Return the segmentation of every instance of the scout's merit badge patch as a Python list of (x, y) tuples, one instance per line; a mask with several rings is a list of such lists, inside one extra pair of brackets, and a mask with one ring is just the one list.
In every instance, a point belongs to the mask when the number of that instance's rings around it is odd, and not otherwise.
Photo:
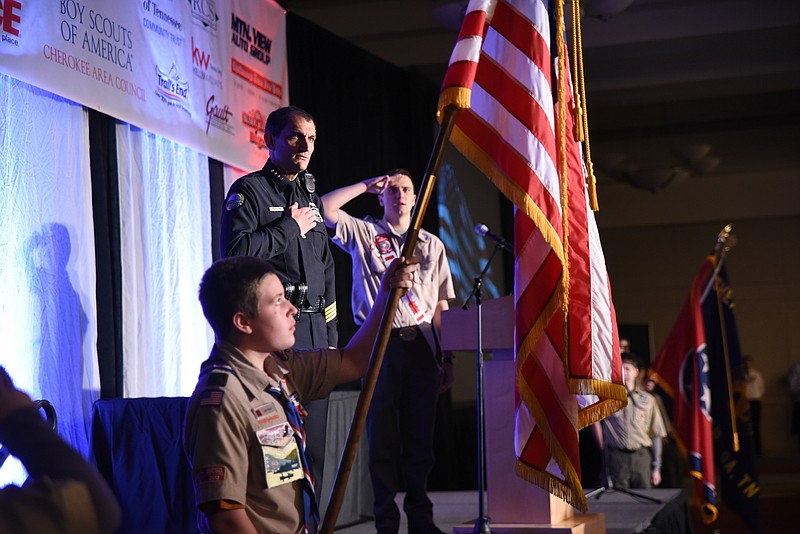
[(195, 471), (194, 476), (195, 484), (214, 483), (218, 483), (224, 481), (226, 475), (225, 466), (206, 466)]
[(294, 431), (288, 422), (284, 422), (268, 428), (258, 430), (256, 433), (258, 439), (261, 444), (274, 447), (283, 447), (286, 445), (293, 439)]
[(292, 482), (296, 480), (303, 480), (304, 476), (298, 446), (294, 436), (294, 432), (290, 424), (285, 422), (265, 429), (259, 430), (256, 434), (261, 446), (265, 468), (267, 488), (271, 488)]
[(393, 260), (397, 257), (393, 250), (391, 242), (387, 234), (379, 234), (375, 236), (375, 244), (378, 251), (384, 261), (387, 265)]
[(227, 211), (231, 211), (243, 205), (244, 201), (244, 195), (240, 193), (232, 193), (227, 199), (225, 205)]

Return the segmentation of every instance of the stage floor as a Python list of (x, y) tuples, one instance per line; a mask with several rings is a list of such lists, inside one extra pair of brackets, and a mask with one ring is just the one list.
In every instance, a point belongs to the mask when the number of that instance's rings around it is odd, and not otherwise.
[[(455, 526), (468, 522), (473, 522), (477, 516), (478, 504), (478, 493), (474, 491), (457, 491), (453, 492), (430, 492), (429, 495), (434, 505), (434, 514), (436, 523), (439, 528), (450, 534)], [(375, 534), (374, 522), (370, 519), (361, 523), (346, 527), (336, 528), (336, 534)], [(401, 533), (407, 532), (407, 521), (405, 515), (402, 511), (402, 504), (403, 494), (398, 494), (396, 501), (401, 511)]]
[[(606, 517), (606, 534), (626, 534), (643, 531), (658, 512), (666, 508), (668, 503), (685, 507), (686, 500), (681, 494), (681, 490), (671, 489), (637, 490), (643, 493), (661, 500), (662, 504), (651, 503), (622, 493), (611, 491), (605, 492), (598, 497), (588, 499), (589, 513), (604, 513)], [(454, 528), (466, 524), (474, 525), (478, 511), (478, 493), (473, 491), (433, 492), (429, 494), (434, 504), (434, 516), (438, 527), (446, 533), (452, 533)], [(336, 529), (337, 534), (371, 534), (375, 532), (373, 520), (366, 520), (361, 523)], [(407, 522), (402, 510), (402, 493), (395, 499), (401, 511), (401, 533), (407, 532)]]

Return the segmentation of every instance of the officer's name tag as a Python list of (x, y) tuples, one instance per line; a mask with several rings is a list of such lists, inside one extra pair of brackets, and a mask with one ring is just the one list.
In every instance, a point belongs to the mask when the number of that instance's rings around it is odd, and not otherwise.
[(269, 211), (272, 212), (283, 212), (285, 208), (281, 206), (269, 206)]
[[(273, 431), (276, 427), (257, 432), (261, 446), (264, 461), (267, 487), (272, 488), (298, 480), (302, 480), (304, 476), (297, 442), (293, 439), (291, 427), (286, 423), (289, 432), (288, 441), (282, 441), (286, 439), (285, 433), (284, 425), (275, 425), (282, 428)], [(264, 442), (284, 443), (279, 446), (270, 446)]]

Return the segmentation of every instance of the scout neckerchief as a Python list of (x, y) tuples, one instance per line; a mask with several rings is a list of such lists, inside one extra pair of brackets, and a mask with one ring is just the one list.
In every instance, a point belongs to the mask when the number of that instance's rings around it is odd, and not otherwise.
[[(401, 300), (413, 318), (416, 324), (418, 325), (424, 322), (430, 322), (430, 317), (423, 311), (416, 298), (412, 289), (409, 289), (406, 294), (401, 297)], [(375, 244), (379, 252), (387, 267), (397, 256), (387, 233), (375, 235)]]
[(302, 421), (302, 415), (307, 414), (296, 392), (289, 395), (286, 390), (285, 379), (283, 379), (280, 388), (272, 386), (267, 390), (283, 407), (288, 422), (292, 427), (297, 444), (304, 473), (303, 490), (304, 514), (305, 528), (307, 533), (311, 524), (319, 524), (319, 513), (315, 496), (313, 474), (306, 454), (305, 437), (305, 432)]

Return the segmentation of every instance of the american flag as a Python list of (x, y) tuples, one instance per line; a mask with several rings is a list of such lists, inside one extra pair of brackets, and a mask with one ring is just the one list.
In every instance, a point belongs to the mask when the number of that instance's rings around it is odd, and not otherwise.
[(592, 211), (588, 207), (588, 198), (580, 148), (573, 135), (573, 102), (563, 43), (563, 33), (551, 33), (551, 15), (545, 2), (538, 0), (470, 1), (462, 28), (450, 60), (439, 101), (440, 118), (448, 106), (460, 108), (450, 141), (515, 204), (515, 345), (517, 380), (515, 444), (518, 474), (585, 512), (587, 507), (580, 480), (578, 429), (622, 408), (626, 404), (614, 310), (604, 260)]
[(200, 398), (199, 405), (202, 406), (219, 406), (221, 405), (224, 394), (223, 390), (215, 390), (207, 390), (203, 392)]

